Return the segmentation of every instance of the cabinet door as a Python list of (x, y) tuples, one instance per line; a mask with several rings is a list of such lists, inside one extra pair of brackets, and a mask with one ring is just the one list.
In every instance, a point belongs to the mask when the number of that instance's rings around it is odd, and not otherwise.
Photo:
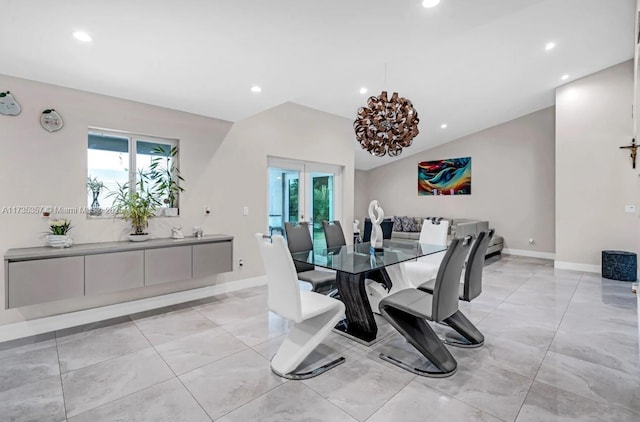
[(151, 249), (145, 251), (145, 285), (150, 285), (191, 279), (192, 275), (192, 246), (181, 246), (179, 247), (174, 247)]
[(12, 308), (58, 300), (82, 296), (84, 295), (84, 256), (43, 259), (29, 261), (9, 262), (8, 267), (8, 284), (9, 296), (8, 307)]
[(129, 289), (143, 286), (144, 276), (144, 251), (140, 250), (138, 251), (133, 251), (88, 255), (85, 258), (85, 292), (86, 296)]
[(223, 241), (225, 242), (208, 243), (193, 246), (193, 277), (196, 278), (204, 277), (219, 273), (228, 272), (233, 270), (232, 241)]

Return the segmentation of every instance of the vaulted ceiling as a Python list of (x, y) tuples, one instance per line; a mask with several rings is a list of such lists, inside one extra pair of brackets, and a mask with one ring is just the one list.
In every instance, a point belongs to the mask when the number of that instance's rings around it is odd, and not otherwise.
[[(633, 57), (635, 0), (443, 0), (437, 8), (423, 9), (420, 0), (172, 0), (0, 0), (0, 73), (176, 109), (236, 122), (279, 104), (290, 101), (353, 120), (369, 95), (395, 91), (412, 101), (420, 116), (420, 133), (401, 158), (553, 104), (555, 87)], [(368, 169), (387, 163), (391, 159), (374, 157), (362, 151), (353, 137), (357, 168)], [(80, 29), (92, 35), (92, 43), (82, 43), (71, 36)], [(254, 84), (263, 88), (259, 94), (249, 90)], [(549, 42), (555, 42), (553, 50), (544, 49)], [(360, 94), (361, 87), (369, 89), (367, 94)]]

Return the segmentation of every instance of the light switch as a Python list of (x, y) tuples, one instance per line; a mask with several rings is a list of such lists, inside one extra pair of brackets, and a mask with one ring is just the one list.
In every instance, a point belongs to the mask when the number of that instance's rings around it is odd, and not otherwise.
[(244, 216), (248, 216), (249, 214), (249, 208), (248, 206), (244, 206), (243, 209), (243, 214)]
[(636, 213), (636, 206), (634, 205), (625, 205), (625, 213), (629, 213), (631, 214)]

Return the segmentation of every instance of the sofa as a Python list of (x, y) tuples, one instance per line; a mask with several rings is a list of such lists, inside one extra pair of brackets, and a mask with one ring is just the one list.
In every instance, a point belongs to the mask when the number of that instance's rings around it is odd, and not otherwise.
[[(424, 219), (430, 217), (393, 217), (395, 223), (392, 232), (392, 239), (397, 239), (418, 240)], [(452, 219), (442, 218), (449, 221), (449, 231), (448, 235), (449, 241), (455, 237), (464, 237), (468, 235), (476, 236), (479, 232), (489, 230), (489, 222), (469, 219)], [(504, 240), (502, 236), (495, 233), (487, 249), (486, 256), (494, 255), (501, 252), (504, 246)]]

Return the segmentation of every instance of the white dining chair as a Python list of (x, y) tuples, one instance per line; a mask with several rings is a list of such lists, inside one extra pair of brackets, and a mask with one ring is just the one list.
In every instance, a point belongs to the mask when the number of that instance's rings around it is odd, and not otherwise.
[[(435, 279), (442, 261), (447, 251), (437, 253), (418, 258), (417, 260), (404, 263), (404, 271), (409, 283), (412, 287), (416, 287), (428, 280)], [(449, 221), (436, 219), (424, 219), (418, 242), (422, 243), (447, 246), (447, 236), (449, 228)]]
[(271, 239), (261, 233), (256, 233), (255, 237), (259, 245), (266, 272), (268, 291), (268, 304), (269, 310), (286, 319), (291, 320), (293, 324), (287, 336), (271, 360), (271, 368), (274, 373), (282, 377), (290, 379), (305, 379), (314, 377), (335, 367), (345, 361), (344, 356), (308, 371), (302, 372), (294, 372), (305, 359), (322, 341), (339, 321), (344, 318), (345, 308), (343, 303), (333, 298), (314, 292), (300, 290), (296, 271), (293, 261), (283, 237), (275, 234)]

